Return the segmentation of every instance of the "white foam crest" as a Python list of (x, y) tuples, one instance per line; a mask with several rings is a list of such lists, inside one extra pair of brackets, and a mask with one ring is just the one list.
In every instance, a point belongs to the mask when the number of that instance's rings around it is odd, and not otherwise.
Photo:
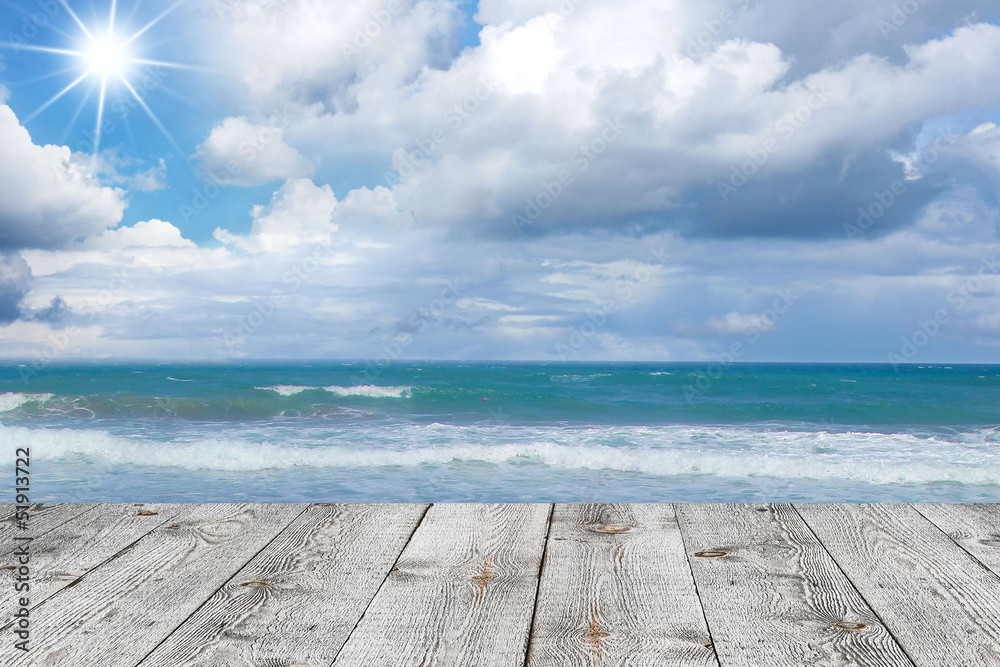
[(334, 385), (322, 387), (314, 386), (281, 385), (254, 388), (275, 392), (282, 396), (287, 397), (299, 394), (306, 391), (315, 390), (322, 390), (340, 396), (359, 396), (375, 398), (400, 398), (409, 397), (412, 392), (412, 387), (404, 386), (381, 386), (371, 385), (349, 386), (340, 386)]
[(38, 402), (43, 403), (54, 396), (50, 393), (23, 393), (9, 392), (0, 394), (0, 413), (9, 412), (14, 410), (30, 402)]
[(406, 386), (384, 386), (366, 385), (345, 387), (332, 385), (323, 388), (329, 392), (341, 396), (361, 396), (377, 398), (400, 398), (409, 397), (412, 392), (412, 387)]
[(754, 432), (738, 428), (713, 429), (684, 427), (563, 429), (538, 427), (460, 427), (435, 424), (388, 429), (343, 432), (318, 444), (307, 439), (292, 443), (287, 434), (280, 439), (259, 431), (222, 437), (200, 436), (183, 441), (161, 442), (134, 436), (117, 436), (98, 430), (36, 429), (0, 425), (0, 441), (14, 447), (30, 446), (37, 460), (60, 462), (100, 462), (111, 465), (131, 465), (229, 471), (246, 471), (294, 468), (356, 468), (397, 466), (444, 465), (460, 462), (492, 464), (535, 464), (557, 469), (609, 470), (661, 476), (708, 475), (730, 478), (761, 477), (779, 479), (839, 480), (883, 485), (955, 482), (970, 485), (1000, 485), (1000, 455), (994, 430), (957, 442), (904, 434), (803, 432), (792, 431)]
[(319, 389), (317, 387), (290, 385), (274, 385), (276, 386), (259, 387), (255, 387), (255, 389), (267, 391), (272, 391), (282, 396), (286, 397), (293, 396), (308, 390)]

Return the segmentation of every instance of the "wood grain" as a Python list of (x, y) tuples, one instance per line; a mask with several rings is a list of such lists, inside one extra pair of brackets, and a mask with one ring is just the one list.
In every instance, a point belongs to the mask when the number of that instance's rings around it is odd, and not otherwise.
[(529, 667), (668, 666), (718, 666), (691, 573), (672, 505), (556, 505), (553, 516), (530, 644)]
[(791, 505), (679, 505), (677, 511), (689, 559), (720, 662), (724, 666), (800, 667), (804, 665), (845, 666), (910, 666), (910, 661)]
[(9, 641), (0, 645), (0, 664), (10, 665), (93, 667), (133, 667), (306, 508), (293, 505), (200, 505), (184, 511), (169, 525), (161, 526), (80, 579), (78, 584), (63, 590), (33, 611), (31, 654), (15, 651)]
[(15, 505), (9, 505), (10, 510), (4, 514), (0, 516), (0, 553), (7, 554), (13, 550), (13, 536), (30, 536), (36, 539), (64, 523), (91, 511), (99, 505), (93, 504), (38, 504), (30, 505), (27, 530), (21, 530), (17, 528), (17, 521), (14, 510)]
[[(30, 545), (30, 564), (32, 573), (30, 597), (32, 609), (68, 586), (73, 586), (80, 578), (182, 511), (181, 505), (157, 505), (107, 504), (89, 510), (59, 525), (33, 540)], [(14, 590), (14, 574), (16, 563), (11, 553), (0, 562), (0, 603), (4, 609), (13, 609), (21, 594)]]
[(227, 667), (269, 665), (330, 665), (379, 588), (428, 507), (424, 505), (335, 505), (313, 506), (300, 516), (141, 663), (142, 667), (209, 666)]
[(995, 573), (1000, 575), (1000, 505), (975, 504), (975, 505), (935, 504), (931, 505), (915, 505), (914, 509), (933, 523), (960, 546)]
[(334, 663), (338, 667), (430, 667), (522, 667), (524, 661), (550, 510), (548, 505), (433, 505)]
[(797, 508), (824, 545), (890, 629), (916, 664), (921, 666), (962, 665), (984, 667), (1000, 665), (1000, 577), (983, 566), (909, 505), (804, 505)]

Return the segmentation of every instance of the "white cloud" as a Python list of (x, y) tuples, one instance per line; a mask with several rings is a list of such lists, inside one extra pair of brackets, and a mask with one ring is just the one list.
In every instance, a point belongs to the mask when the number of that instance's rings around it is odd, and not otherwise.
[(86, 249), (103, 250), (117, 250), (130, 247), (162, 247), (166, 246), (183, 247), (196, 247), (193, 242), (183, 237), (179, 229), (169, 222), (154, 219), (147, 221), (137, 222), (133, 226), (107, 230), (98, 236), (87, 238), (81, 246)]
[(214, 237), (223, 243), (235, 245), (251, 252), (263, 252), (283, 250), (304, 244), (328, 242), (339, 226), (331, 220), (338, 201), (329, 185), (317, 186), (309, 179), (293, 179), (288, 181), (276, 192), (268, 205), (256, 205), (253, 210), (253, 227), (249, 236), (238, 236), (224, 229), (216, 229)]
[[(396, 200), (420, 222), (511, 230), (509, 216), (518, 212), (597, 138), (606, 122), (620, 118), (624, 129), (620, 140), (574, 175), (573, 185), (544, 211), (534, 230), (596, 225), (621, 227), (623, 217), (639, 215), (686, 216), (696, 229), (698, 212), (690, 192), (729, 178), (734, 168), (773, 139), (777, 146), (754, 178), (800, 174), (825, 160), (843, 162), (847, 172), (860, 153), (874, 149), (883, 159), (883, 174), (893, 167), (883, 152), (906, 130), (925, 119), (1000, 100), (994, 72), (1000, 69), (1000, 27), (984, 23), (965, 25), (942, 37), (910, 45), (893, 57), (857, 52), (802, 73), (795, 70), (795, 57), (775, 44), (743, 37), (741, 21), (731, 22), (692, 58), (689, 46), (726, 7), (742, 18), (756, 16), (749, 4), (589, 0), (585, 3), (500, 0), (479, 3), (480, 45), (455, 53), (436, 67), (425, 44), (434, 27), (445, 32), (447, 3), (409, 3), (355, 58), (345, 58), (337, 48), (376, 6), (362, 3), (328, 26), (332, 10), (296, 0), (277, 6), (259, 1), (221, 27), (229, 58), (258, 44), (302, 43), (293, 61), (273, 52), (259, 66), (268, 76), (248, 83), (247, 93), (268, 91), (259, 111), (286, 104), (292, 110), (286, 135), (329, 156), (347, 155), (366, 164), (400, 163), (398, 155), (416, 152), (439, 127), (444, 131), (418, 169), (395, 188)], [(448, 117), (449, 111), (491, 76), (502, 84), (470, 113)], [(386, 61), (384, 47), (402, 38), (395, 62)], [(318, 37), (327, 26), (333, 31), (325, 44)], [(268, 9), (282, 18), (266, 26)], [(336, 178), (352, 177), (346, 164)], [(761, 27), (748, 20), (750, 33)], [(837, 16), (834, 28), (849, 17)]]
[(743, 314), (733, 311), (721, 317), (716, 316), (708, 319), (705, 323), (705, 329), (712, 333), (723, 336), (747, 335), (751, 333), (760, 333), (773, 332), (775, 328), (774, 321), (767, 318), (760, 314)]
[(19, 248), (57, 248), (71, 243), (80, 237), (98, 233), (120, 222), (126, 205), (121, 190), (102, 186), (90, 169), (87, 161), (75, 158), (67, 147), (54, 145), (38, 146), (33, 143), (26, 129), (20, 125), (13, 111), (7, 105), (0, 105), (0, 181), (0, 234), (4, 234), (4, 246)]
[(208, 178), (219, 183), (246, 186), (260, 185), (272, 181), (311, 176), (315, 171), (315, 165), (283, 141), (284, 131), (279, 125), (253, 125), (244, 117), (231, 117), (213, 127), (208, 138), (198, 146), (195, 156)]

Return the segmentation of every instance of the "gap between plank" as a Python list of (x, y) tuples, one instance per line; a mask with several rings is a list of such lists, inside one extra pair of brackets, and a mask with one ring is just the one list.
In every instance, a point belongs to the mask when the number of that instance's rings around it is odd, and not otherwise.
[(680, 504), (673, 504), (674, 518), (676, 524), (680, 535), (685, 557), (685, 561), (688, 565), (688, 572), (692, 581), (702, 614), (706, 629), (708, 633), (716, 663), (722, 667), (722, 661), (718, 654), (716, 646), (716, 642), (712, 633), (712, 627), (708, 620), (701, 594), (699, 588), (698, 582), (691, 564), (685, 534), (680, 519)]
[[(160, 524), (153, 525), (149, 531), (145, 533), (132, 542), (108, 557), (99, 564), (88, 570), (72, 581), (51, 595), (29, 609), (33, 612), (55, 599), (63, 592), (77, 585), (86, 577), (107, 564), (118, 558), (135, 547), (138, 543), (149, 535), (158, 528), (180, 515), (183, 510), (179, 510), (176, 514), (170, 515), (162, 520)], [(14, 625), (14, 621), (0, 628), (0, 632), (4, 632)], [(78, 516), (88, 513), (89, 509)]]
[(916, 662), (910, 654), (905, 645), (900, 640), (875, 608), (873, 604), (866, 598), (860, 589), (850, 577), (835, 557), (829, 550), (802, 514), (800, 513), (796, 504), (788, 504), (800, 519), (830, 558), (840, 572), (865, 603), (869, 609), (909, 661), (912, 665), (916, 666)]
[(199, 604), (197, 608), (168, 633), (146, 654), (134, 665), (138, 667), (146, 660), (164, 643), (186, 623), (206, 604), (221, 590), (234, 579), (241, 570), (269, 546), (279, 537), (297, 520), (311, 508), (314, 504), (307, 504), (298, 515), (296, 515), (283, 527), (279, 530), (273, 538), (241, 565), (239, 565), (229, 578), (227, 578), (224, 582)]
[(978, 556), (967, 549), (957, 540), (946, 532), (945, 529), (935, 523), (934, 520), (922, 512), (915, 503), (910, 505), (914, 511), (925, 519), (933, 526), (938, 529), (941, 533), (955, 544), (955, 546), (971, 556), (973, 560), (977, 562), (985, 570), (1000, 577), (1000, 572), (995, 571), (992, 567), (980, 560)]
[(541, 582), (543, 573), (546, 569), (551, 530), (554, 517), (555, 503), (550, 504), (546, 534), (543, 546), (543, 553), (540, 560), (536, 582), (536, 591), (527, 640), (525, 644), (525, 652), (524, 667), (527, 667), (529, 661), (532, 643), (535, 633), (535, 624), (539, 603)]
[(333, 667), (343, 649), (348, 643), (363, 620), (378, 594), (382, 589), (417, 531), (422, 524), (428, 512), (436, 503), (432, 503), (425, 506), (424, 510), (393, 563), (357, 621), (338, 650), (333, 660), (328, 667)]

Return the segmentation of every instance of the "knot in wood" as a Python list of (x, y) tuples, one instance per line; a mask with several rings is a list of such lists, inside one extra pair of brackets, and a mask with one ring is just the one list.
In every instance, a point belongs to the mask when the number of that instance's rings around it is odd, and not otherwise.
[(729, 552), (720, 550), (707, 550), (705, 551), (701, 551), (694, 553), (694, 557), (704, 558), (715, 559), (724, 557), (730, 554)]
[(609, 534), (618, 534), (627, 532), (631, 530), (631, 527), (618, 524), (606, 524), (593, 528), (594, 532)]
[(834, 624), (834, 627), (842, 630), (854, 632), (862, 630), (866, 628), (866, 624), (853, 622), (842, 621)]

